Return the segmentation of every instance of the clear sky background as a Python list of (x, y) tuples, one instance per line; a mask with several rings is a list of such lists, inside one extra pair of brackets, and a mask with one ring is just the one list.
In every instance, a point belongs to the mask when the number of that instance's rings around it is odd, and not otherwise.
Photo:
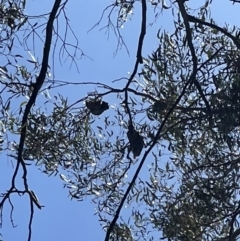
[[(93, 59), (84, 58), (78, 61), (80, 73), (77, 72), (74, 66), (71, 69), (69, 60), (61, 66), (56, 57), (55, 64), (55, 78), (66, 81), (79, 82), (93, 81), (105, 83), (110, 85), (113, 80), (122, 77), (127, 77), (127, 73), (132, 71), (136, 58), (135, 58), (141, 22), (140, 21), (140, 2), (135, 10), (131, 20), (126, 23), (121, 31), (129, 51), (130, 57), (123, 47), (114, 58), (113, 55), (117, 45), (117, 40), (112, 31), (109, 37), (105, 34), (105, 30), (99, 31), (107, 22), (105, 15), (100, 26), (87, 33), (90, 28), (98, 21), (104, 8), (112, 2), (105, 0), (100, 1), (86, 0), (79, 1), (75, 0), (70, 0), (67, 5), (67, 12), (71, 26), (79, 40), (79, 45), (86, 55)], [(32, 241), (50, 241), (55, 240), (62, 241), (66, 240), (71, 241), (87, 240), (90, 241), (99, 241), (103, 240), (105, 234), (102, 230), (94, 213), (94, 207), (91, 203), (90, 199), (80, 202), (73, 200), (71, 201), (68, 195), (67, 189), (63, 189), (62, 182), (58, 176), (53, 176), (49, 177), (42, 173), (34, 166), (30, 166), (28, 172), (28, 180), (30, 187), (37, 195), (40, 200), (41, 204), (46, 207), (41, 210), (35, 210), (33, 225)], [(4, 241), (25, 241), (27, 238), (29, 214), (30, 214), (28, 197), (21, 197), (17, 196), (13, 198), (14, 208), (13, 218), (17, 227), (13, 229), (9, 217), (10, 208), (7, 204), (4, 208), (3, 227), (2, 232)], [(240, 4), (231, 5), (229, 0), (216, 1), (219, 5), (214, 4), (212, 12), (212, 16), (218, 24), (223, 26), (224, 22), (240, 26), (240, 21), (239, 17), (240, 9)], [(156, 35), (159, 28), (165, 29), (171, 32), (173, 29), (171, 11), (159, 17), (157, 22), (152, 27), (148, 26), (145, 40), (143, 48), (143, 56), (150, 55), (158, 46)], [(1, 159), (0, 166), (1, 172), (0, 193), (5, 192), (10, 186), (11, 178), (13, 171), (10, 160), (5, 155), (1, 155)], [(27, 0), (27, 11), (28, 15), (35, 15), (50, 12), (54, 1), (40, 0)], [(94, 90), (88, 87), (79, 86), (71, 89), (63, 87), (60, 91), (64, 96), (68, 96), (71, 103), (86, 95), (87, 91)], [(39, 41), (36, 46), (35, 56), (40, 60), (42, 56), (42, 46)], [(149, 8), (148, 23), (153, 22), (154, 18), (153, 10)], [(114, 104), (116, 100), (114, 96), (110, 96), (108, 100), (110, 104)], [(59, 29), (63, 34), (63, 18), (59, 23)], [(195, 6), (193, 2), (199, 2), (199, 6), (204, 1), (190, 1), (191, 6)], [(70, 35), (68, 41), (74, 41)], [(21, 175), (19, 175), (19, 184), (21, 181)], [(125, 83), (121, 82), (117, 84)]]

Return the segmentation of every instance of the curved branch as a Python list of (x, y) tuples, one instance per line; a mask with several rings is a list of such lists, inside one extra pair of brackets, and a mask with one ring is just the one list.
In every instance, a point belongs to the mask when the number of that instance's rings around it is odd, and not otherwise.
[(226, 30), (212, 23), (207, 22), (197, 18), (188, 14), (186, 15), (188, 16), (186, 16), (189, 22), (198, 23), (202, 25), (204, 25), (212, 28), (217, 30), (225, 35), (231, 39), (239, 50), (240, 46), (240, 42), (239, 39), (235, 37)]
[[(184, 2), (181, 0), (177, 0), (181, 14), (183, 18), (184, 23), (186, 30), (186, 37), (190, 51), (192, 56), (193, 68), (193, 73), (195, 73), (196, 74), (192, 75), (192, 82), (196, 87), (208, 110), (209, 118), (209, 123), (211, 127), (212, 125), (212, 115), (211, 108), (203, 92), (199, 83), (196, 78), (196, 76), (198, 68), (198, 60), (196, 55), (194, 45), (193, 47), (192, 36), (190, 26), (188, 20), (189, 20), (188, 15), (184, 6)], [(191, 86), (190, 84), (190, 86), (189, 89)]]
[(130, 111), (128, 104), (128, 88), (137, 72), (138, 67), (139, 63), (142, 64), (143, 62), (141, 53), (142, 51), (143, 42), (146, 32), (146, 21), (147, 9), (146, 0), (142, 0), (142, 19), (141, 30), (139, 38), (137, 53), (137, 59), (135, 63), (134, 69), (125, 87), (125, 104), (127, 112), (129, 116), (129, 124), (132, 124), (132, 119)]
[[(144, 37), (146, 32), (146, 21), (147, 9), (146, 0), (142, 0), (142, 19), (141, 30), (139, 38), (137, 53), (137, 59), (135, 63), (134, 69), (125, 87), (125, 105), (129, 118), (130, 126), (132, 123), (132, 119), (130, 110), (128, 104), (128, 88), (137, 72), (138, 67), (139, 63), (143, 63), (142, 57), (141, 55)], [(120, 203), (117, 209), (113, 219), (110, 224), (105, 237), (105, 241), (109, 241), (110, 235), (118, 219), (120, 213), (127, 197), (128, 196), (131, 189), (140, 171), (144, 161), (145, 161), (147, 155), (145, 154), (142, 163), (139, 167), (139, 170), (137, 170)]]
[(40, 73), (36, 80), (36, 83), (34, 83), (34, 89), (30, 98), (27, 104), (22, 118), (21, 129), (20, 139), (19, 143), (18, 152), (17, 162), (12, 179), (12, 185), (5, 195), (0, 203), (0, 209), (2, 209), (5, 202), (16, 189), (15, 184), (16, 177), (18, 173), (21, 164), (23, 171), (23, 177), (22, 175), (25, 191), (29, 194), (31, 210), (29, 225), (28, 241), (30, 241), (32, 232), (31, 227), (33, 216), (33, 207), (34, 201), (31, 195), (30, 196), (30, 191), (28, 187), (27, 176), (27, 169), (26, 165), (22, 156), (23, 152), (24, 146), (27, 130), (27, 126), (28, 116), (31, 110), (31, 109), (35, 102), (38, 94), (45, 80), (46, 75), (48, 67), (48, 63), (51, 45), (52, 39), (53, 27), (54, 21), (60, 5), (62, 0), (55, 0), (52, 10), (50, 14), (46, 29), (46, 35), (41, 68)]

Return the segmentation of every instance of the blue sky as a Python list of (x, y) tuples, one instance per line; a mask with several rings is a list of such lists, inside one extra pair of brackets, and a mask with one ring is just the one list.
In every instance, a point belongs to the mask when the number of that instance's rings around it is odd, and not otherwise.
[[(65, 80), (76, 82), (94, 81), (109, 84), (115, 79), (122, 77), (127, 77), (127, 73), (132, 71), (135, 61), (137, 44), (140, 28), (140, 8), (136, 8), (134, 12), (133, 20), (127, 22), (121, 32), (129, 50), (130, 57), (123, 47), (114, 58), (113, 56), (117, 43), (115, 36), (111, 31), (109, 38), (103, 31), (98, 30), (106, 24), (106, 18), (104, 18), (102, 23), (97, 27), (88, 33), (88, 31), (99, 19), (104, 8), (111, 1), (95, 1), (85, 0), (81, 1), (71, 0), (67, 5), (67, 13), (70, 20), (70, 24), (79, 40), (79, 45), (86, 55), (93, 59), (84, 58), (78, 61), (80, 73), (79, 74), (73, 66), (70, 70), (70, 62), (68, 61), (62, 65), (57, 61), (55, 63), (55, 75), (56, 79)], [(61, 180), (57, 177), (53, 176), (49, 177), (43, 174), (34, 166), (30, 166), (28, 172), (28, 179), (30, 187), (37, 194), (41, 204), (46, 207), (41, 210), (36, 210), (34, 215), (33, 230), (33, 241), (67, 240), (74, 241), (86, 239), (92, 241), (103, 240), (104, 234), (94, 213), (94, 207), (91, 203), (90, 199), (82, 202), (71, 200), (68, 196), (67, 189), (63, 189)], [(28, 231), (29, 207), (29, 202), (27, 197), (21, 197), (17, 196), (12, 199), (15, 207), (13, 217), (17, 228), (12, 229), (9, 214), (10, 210), (8, 204), (4, 208), (4, 220), (2, 232), (5, 241), (20, 240), (26, 240)], [(160, 17), (153, 27), (147, 27), (147, 35), (144, 43), (143, 56), (151, 53), (158, 45), (156, 34), (159, 28), (164, 28), (168, 31), (172, 30), (171, 12)], [(227, 1), (221, 1), (221, 5), (214, 5), (214, 10), (212, 15), (219, 24), (229, 23), (239, 25), (239, 4), (232, 5)], [(4, 155), (2, 155), (0, 165), (2, 171), (0, 187), (0, 192), (3, 192), (10, 187), (11, 176), (13, 171), (10, 160)], [(28, 0), (27, 13), (30, 15), (40, 14), (51, 11), (53, 1)], [(86, 95), (87, 91), (94, 89), (81, 86), (73, 91), (67, 88), (60, 90), (63, 95), (69, 97), (69, 101), (73, 102)], [(42, 55), (42, 47), (39, 42), (36, 48), (35, 56), (40, 60)], [(151, 23), (153, 19), (153, 11), (149, 10), (149, 20)], [(113, 96), (108, 99), (114, 105), (115, 99)], [(21, 175), (19, 175), (19, 183), (21, 183)], [(61, 18), (59, 24), (63, 23)], [(60, 30), (63, 31), (62, 26)], [(72, 40), (70, 36), (69, 41)]]

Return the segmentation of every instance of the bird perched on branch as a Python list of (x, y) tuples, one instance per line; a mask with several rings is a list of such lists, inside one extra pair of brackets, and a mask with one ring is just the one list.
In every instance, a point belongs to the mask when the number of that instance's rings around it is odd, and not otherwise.
[(86, 105), (90, 112), (94, 115), (101, 115), (105, 110), (109, 109), (109, 106), (107, 102), (100, 100), (88, 100), (87, 102), (86, 100)]
[(144, 143), (143, 138), (134, 128), (132, 124), (131, 123), (128, 127), (127, 137), (128, 137), (130, 144), (130, 152), (131, 150), (135, 158), (140, 155), (142, 150), (144, 146)]

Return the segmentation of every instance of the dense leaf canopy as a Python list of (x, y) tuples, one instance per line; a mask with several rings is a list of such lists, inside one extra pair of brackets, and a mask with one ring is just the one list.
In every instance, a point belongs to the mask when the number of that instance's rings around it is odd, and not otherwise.
[[(155, 1), (115, 1), (103, 11), (102, 19), (108, 10), (108, 28), (112, 28), (118, 40), (118, 47), (127, 47), (121, 34), (121, 26), (133, 16), (135, 5), (141, 6), (142, 14), (139, 19), (141, 28), (137, 45), (136, 62), (130, 76), (123, 76), (122, 88), (117, 88), (114, 80), (110, 86), (103, 83), (80, 83), (86, 85), (93, 85), (92, 92), (85, 93), (74, 103), (70, 103), (67, 97), (57, 91), (72, 83), (65, 81), (58, 81), (53, 78), (53, 67), (49, 58), (51, 52), (55, 57), (55, 46), (61, 42), (62, 46), (59, 51), (68, 54), (77, 68), (75, 52), (85, 55), (76, 43), (68, 43), (64, 36), (59, 35), (56, 22), (59, 16), (64, 13), (67, 3), (56, 0), (51, 13), (41, 16), (28, 16), (25, 12), (26, 1), (14, 0), (0, 3), (1, 16), (0, 52), (6, 63), (0, 67), (0, 82), (2, 86), (0, 100), (1, 109), (0, 118), (0, 149), (16, 161), (12, 185), (2, 197), (1, 204), (1, 212), (12, 193), (28, 194), (31, 201), (31, 209), (42, 206), (33, 192), (28, 188), (27, 171), (28, 165), (38, 165), (46, 175), (59, 174), (72, 199), (83, 200), (87, 196), (91, 197), (96, 207), (98, 218), (106, 233), (106, 240), (157, 240), (161, 239), (181, 241), (204, 240), (236, 240), (240, 232), (238, 219), (240, 212), (239, 191), (240, 97), (240, 32), (238, 26), (220, 26), (211, 16), (213, 1), (207, 0), (197, 10), (190, 7), (191, 1), (176, 0), (171, 2)], [(154, 7), (156, 22), (161, 12), (172, 12), (173, 32), (159, 29), (157, 36), (158, 47), (146, 57), (141, 54), (147, 23), (147, 7)], [(28, 49), (30, 37), (37, 36), (42, 29), (46, 32), (42, 61), (38, 61)], [(17, 189), (15, 178), (20, 168), (23, 168), (24, 191)], [(14, 48), (15, 44), (24, 46), (25, 56)], [(115, 97), (115, 104), (108, 103), (106, 99), (112, 93)], [(38, 18), (45, 22), (41, 27), (37, 23)], [(239, 7), (237, 0), (228, 3)], [(72, 31), (71, 27), (66, 16), (67, 28)], [(18, 110), (12, 107), (13, 103), (18, 103)]]

